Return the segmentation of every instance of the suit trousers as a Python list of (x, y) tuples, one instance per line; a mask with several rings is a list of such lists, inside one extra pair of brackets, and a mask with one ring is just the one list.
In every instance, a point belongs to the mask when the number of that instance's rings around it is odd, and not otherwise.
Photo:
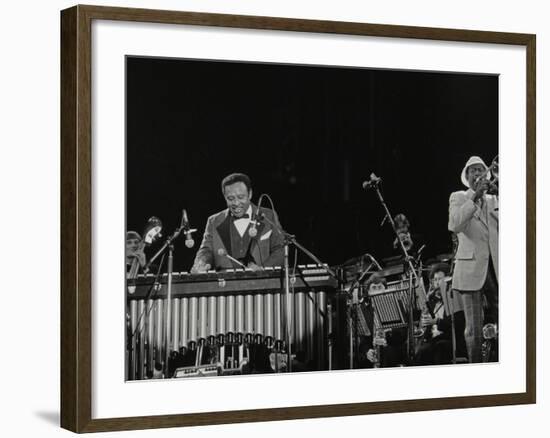
[[(490, 259), (485, 282), (481, 290), (474, 291), (459, 291), (463, 300), (466, 326), (464, 334), (470, 363), (477, 363), (482, 361), (483, 325), (490, 322), (498, 325), (498, 283), (492, 261)], [(483, 300), (484, 296), (487, 304), (487, 310), (484, 312)]]

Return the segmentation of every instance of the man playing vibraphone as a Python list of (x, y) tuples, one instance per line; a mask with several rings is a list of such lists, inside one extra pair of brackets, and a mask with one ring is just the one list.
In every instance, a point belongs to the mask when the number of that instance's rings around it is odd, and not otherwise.
[(272, 210), (265, 208), (260, 208), (260, 216), (267, 218), (254, 225), (258, 208), (251, 203), (252, 193), (251, 179), (246, 175), (241, 173), (233, 173), (223, 179), (221, 185), (222, 193), (228, 208), (208, 218), (201, 245), (197, 252), (191, 272), (194, 273), (203, 272), (213, 269), (217, 270), (236, 268), (244, 266), (253, 270), (258, 270), (267, 266), (281, 266), (283, 262), (283, 238), (279, 231), (270, 224), (278, 224), (277, 216)]

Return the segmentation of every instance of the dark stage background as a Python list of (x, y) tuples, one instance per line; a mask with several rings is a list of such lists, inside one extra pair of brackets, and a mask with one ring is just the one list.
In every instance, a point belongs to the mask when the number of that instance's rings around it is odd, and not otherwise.
[[(174, 270), (190, 270), (208, 216), (225, 208), (220, 186), (221, 178), (232, 172), (245, 172), (252, 178), (255, 203), (261, 193), (271, 194), (285, 230), (296, 235), (298, 240), (325, 262), (334, 265), (367, 252), (380, 259), (392, 254), (393, 233), (388, 223), (380, 227), (384, 212), (374, 192), (362, 190), (362, 183), (373, 172), (383, 178), (383, 193), (392, 214), (403, 213), (410, 219), (412, 232), (423, 236), (426, 244), (425, 258), (451, 251), (451, 237), (447, 230), (448, 198), (452, 191), (461, 190), (460, 172), (469, 155), (480, 155), (488, 165), (498, 152), (498, 76), (375, 70), (354, 68), (238, 63), (127, 57), (127, 228), (141, 233), (148, 218), (154, 214), (163, 220), (165, 235), (173, 231), (180, 221), (182, 207), (187, 209), (192, 227), (198, 228), (195, 248), (188, 250), (181, 239), (176, 244)], [(156, 246), (145, 251), (151, 257)], [(301, 256), (300, 263), (309, 261)]]

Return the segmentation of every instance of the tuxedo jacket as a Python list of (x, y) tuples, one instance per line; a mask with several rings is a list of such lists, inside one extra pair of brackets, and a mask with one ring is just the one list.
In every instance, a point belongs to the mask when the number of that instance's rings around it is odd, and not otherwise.
[[(209, 217), (200, 247), (195, 257), (194, 266), (201, 262), (210, 264), (215, 270), (236, 268), (240, 267), (230, 260), (225, 254), (233, 256), (231, 234), (231, 227), (235, 227), (228, 208)], [(263, 220), (257, 228), (257, 237), (251, 238), (248, 233), (251, 223), (248, 227), (243, 236), (245, 243), (250, 249), (250, 255), (258, 266), (264, 267), (269, 266), (282, 266), (284, 261), (284, 239), (277, 229), (273, 228), (267, 220)], [(259, 211), (272, 222), (280, 226), (273, 211), (262, 207)], [(258, 207), (251, 205), (254, 213)]]
[(466, 191), (459, 191), (451, 194), (449, 204), (449, 230), (458, 234), (458, 247), (455, 259), (455, 265), (453, 275), (452, 287), (457, 290), (466, 291), (480, 290), (483, 286), (486, 278), (490, 259), (491, 257), (498, 281), (498, 226), (499, 222), (497, 197), (490, 195), (484, 195), (482, 204), (473, 202), (474, 191), (470, 189)]

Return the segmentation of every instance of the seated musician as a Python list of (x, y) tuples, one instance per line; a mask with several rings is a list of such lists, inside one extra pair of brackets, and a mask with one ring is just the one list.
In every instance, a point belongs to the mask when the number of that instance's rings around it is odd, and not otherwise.
[(416, 353), (416, 361), (417, 365), (446, 364), (452, 363), (453, 354), (452, 335), (452, 322), (451, 313), (454, 314), (455, 337), (456, 343), (456, 357), (467, 358), (467, 350), (464, 336), (465, 320), (461, 295), (454, 290), (451, 298), (451, 289), (446, 279), (450, 270), (448, 265), (444, 263), (439, 263), (432, 267), (429, 274), (431, 287), (427, 295), (427, 305), (430, 312), (422, 315), (421, 323), (425, 331), (425, 336)]
[[(401, 264), (403, 267), (401, 274), (401, 280), (408, 281), (410, 273), (409, 259), (415, 270), (422, 255), (423, 248), (425, 247), (424, 238), (421, 234), (413, 233), (408, 219), (403, 213), (399, 213), (393, 219), (397, 235), (393, 242), (393, 260), (386, 266)], [(399, 366), (408, 363), (407, 354), (408, 327), (402, 327), (400, 328), (394, 328), (386, 331), (386, 335), (387, 347), (382, 348), (382, 353), (384, 360), (380, 363), (384, 367), (390, 367)], [(413, 318), (416, 322), (420, 317), (420, 310), (415, 308), (413, 311)], [(410, 259), (405, 258), (401, 243), (407, 252)]]
[(137, 266), (137, 269), (142, 268), (146, 263), (146, 259), (145, 254), (143, 249), (142, 240), (141, 236), (135, 231), (128, 231), (126, 234), (126, 249), (125, 253), (126, 259), (126, 272), (129, 273), (134, 264), (134, 270)]
[(374, 341), (374, 314), (371, 300), (369, 298), (369, 293), (382, 291), (385, 290), (386, 284), (385, 278), (375, 272), (369, 278), (365, 284), (365, 289), (366, 293), (361, 298), (356, 317), (356, 328), (359, 339), (358, 352), (358, 368), (372, 367), (374, 363), (379, 359), (374, 356), (375, 349), (373, 345)]
[(252, 189), (250, 178), (246, 175), (241, 173), (233, 173), (222, 179), (221, 190), (227, 205), (226, 209), (209, 217), (200, 247), (196, 255), (191, 273), (205, 272), (211, 269), (215, 270), (237, 268), (244, 266), (253, 270), (259, 270), (267, 266), (281, 266), (283, 262), (283, 237), (270, 223), (278, 224), (277, 216), (272, 210), (265, 208), (260, 208), (260, 213), (265, 217), (257, 226), (256, 233), (250, 230), (253, 226), (252, 220), (257, 208), (251, 203)]
[[(377, 330), (385, 333), (383, 338), (376, 335), (377, 329), (374, 325), (374, 310), (371, 304), (362, 312), (370, 332), (370, 336), (361, 337), (359, 347), (359, 367), (369, 367), (375, 365), (382, 367), (396, 367), (406, 362), (406, 346), (404, 342), (406, 339), (406, 331), (401, 329), (385, 330)], [(386, 289), (386, 279), (377, 272), (371, 275), (366, 283), (366, 289), (369, 294), (381, 293)]]

